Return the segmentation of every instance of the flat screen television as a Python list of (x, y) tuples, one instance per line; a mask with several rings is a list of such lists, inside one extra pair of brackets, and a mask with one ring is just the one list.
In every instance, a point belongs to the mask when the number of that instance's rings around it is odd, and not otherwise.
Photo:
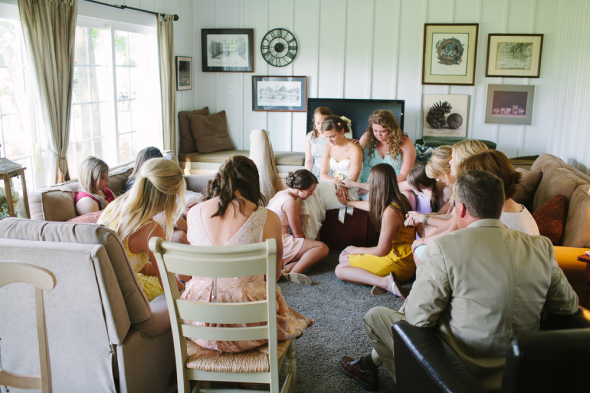
[(368, 125), (368, 119), (373, 112), (377, 110), (386, 109), (392, 111), (396, 117), (401, 128), (404, 129), (404, 100), (381, 100), (359, 99), (312, 98), (307, 98), (307, 111), (306, 134), (312, 130), (313, 126), (313, 114), (316, 108), (322, 106), (329, 107), (334, 115), (345, 116), (352, 121), (352, 129), (354, 138), (359, 140), (365, 131)]

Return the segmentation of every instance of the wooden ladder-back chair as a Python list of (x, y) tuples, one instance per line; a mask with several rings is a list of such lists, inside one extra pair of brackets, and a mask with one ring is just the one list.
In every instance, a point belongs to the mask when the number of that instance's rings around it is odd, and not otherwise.
[(35, 308), (40, 364), (40, 375), (23, 375), (14, 373), (0, 369), (0, 386), (8, 386), (23, 389), (40, 389), (44, 393), (48, 393), (52, 391), (49, 355), (47, 345), (45, 310), (43, 296), (43, 291), (51, 291), (55, 286), (56, 282), (56, 278), (50, 271), (33, 265), (21, 263), (2, 263), (0, 266), (0, 288), (8, 284), (17, 283), (26, 283), (35, 286)]
[[(236, 390), (199, 390), (203, 387), (208, 387), (208, 381), (246, 382), (270, 384), (270, 392), (279, 392), (278, 371), (285, 358), (287, 376), (281, 392), (295, 392), (296, 365), (294, 357), (295, 351), (295, 339), (277, 342), (276, 309), (276, 244), (274, 238), (263, 243), (226, 247), (198, 247), (168, 242), (160, 238), (151, 238), (150, 250), (155, 254), (162, 279), (170, 316), (175, 349), (179, 392), (189, 393), (189, 380), (197, 381), (196, 392), (232, 392)], [(180, 299), (175, 273), (203, 277), (218, 278), (266, 275), (267, 298), (263, 301), (228, 303), (202, 302)], [(268, 344), (245, 352), (235, 353), (225, 353), (200, 347), (186, 337), (211, 340), (232, 341), (268, 339)], [(216, 324), (260, 323), (267, 323), (260, 326), (236, 327), (220, 327)], [(209, 323), (213, 326), (195, 326), (184, 321), (196, 321)]]

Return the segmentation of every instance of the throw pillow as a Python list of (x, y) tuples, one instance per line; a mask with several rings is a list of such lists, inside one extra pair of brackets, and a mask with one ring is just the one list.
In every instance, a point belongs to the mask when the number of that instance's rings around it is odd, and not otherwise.
[(67, 221), (67, 222), (76, 223), (89, 223), (96, 224), (103, 211), (101, 209), (101, 211), (89, 213), (84, 215), (78, 216), (74, 218)]
[(206, 107), (200, 110), (188, 111), (182, 111), (178, 113), (180, 136), (180, 145), (182, 153), (192, 153), (198, 151), (193, 134), (192, 134), (188, 117), (190, 114), (199, 115), (209, 115), (209, 109), (210, 108)]
[(207, 116), (201, 115), (188, 115), (191, 128), (199, 153), (208, 153), (226, 150), (234, 150), (235, 148), (228, 134), (226, 114), (224, 110)]
[(517, 186), (517, 190), (512, 199), (516, 202), (523, 205), (528, 206), (533, 197), (542, 178), (543, 173), (539, 171), (530, 171), (520, 168), (515, 169), (523, 175), (520, 182)]
[(563, 235), (567, 210), (567, 201), (565, 197), (559, 194), (557, 194), (534, 212), (533, 216), (538, 226), (540, 234), (549, 238), (554, 245), (558, 245)]
[(576, 188), (569, 203), (567, 218), (562, 241), (562, 245), (568, 247), (590, 248), (590, 243), (588, 234), (590, 234), (590, 185), (583, 185)]

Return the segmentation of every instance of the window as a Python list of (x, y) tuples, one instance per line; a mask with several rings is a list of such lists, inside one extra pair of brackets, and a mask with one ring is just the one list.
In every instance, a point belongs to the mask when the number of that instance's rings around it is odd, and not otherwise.
[(162, 134), (157, 46), (155, 30), (140, 26), (130, 26), (122, 23), (102, 24), (79, 17), (76, 33), (74, 75), (71, 128), (68, 155), (71, 177), (77, 177), (77, 169), (83, 159), (89, 155), (97, 156), (112, 166), (133, 160), (138, 150), (148, 146), (162, 147)]

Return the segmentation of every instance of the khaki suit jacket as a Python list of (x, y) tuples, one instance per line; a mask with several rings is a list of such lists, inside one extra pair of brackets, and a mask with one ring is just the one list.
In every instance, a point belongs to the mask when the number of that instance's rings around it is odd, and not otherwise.
[(578, 298), (556, 262), (552, 243), (545, 237), (528, 235), (522, 232), (505, 228), (498, 219), (480, 219), (464, 228), (429, 242), (418, 267), (414, 284), (407, 302), (405, 314), (409, 322), (419, 327), (435, 327), (441, 336), (457, 354), (469, 370), (481, 381), (485, 388), (491, 391), (500, 390), (508, 344), (511, 338), (539, 330), (541, 309), (545, 307), (550, 311), (560, 314), (574, 314), (578, 307)]

